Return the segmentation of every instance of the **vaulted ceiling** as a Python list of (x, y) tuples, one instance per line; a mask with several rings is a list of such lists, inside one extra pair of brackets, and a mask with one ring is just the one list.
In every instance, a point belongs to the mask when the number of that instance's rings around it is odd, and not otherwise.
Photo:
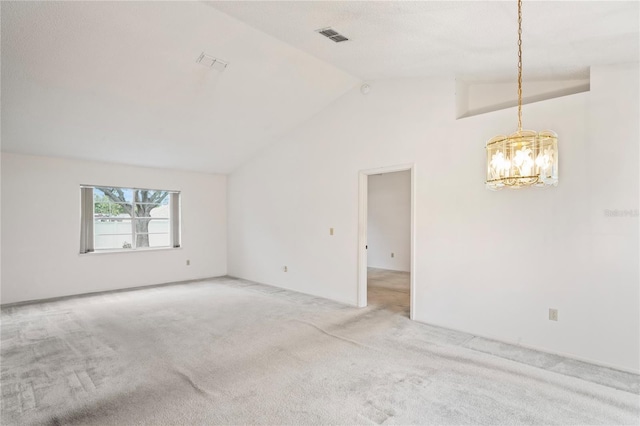
[[(214, 1), (207, 4), (363, 79), (456, 75), (467, 80), (498, 81), (514, 78), (517, 49), (517, 1), (288, 1)], [(535, 80), (581, 78), (587, 76), (590, 66), (639, 60), (639, 1), (545, 1), (523, 0), (523, 44), (527, 77)], [(348, 38), (349, 42), (331, 43), (313, 31), (330, 25)]]
[[(515, 74), (516, 2), (471, 1), (395, 2), (234, 1), (230, 2), (1, 2), (2, 68), (2, 151), (67, 157), (148, 166), (223, 173), (230, 172), (365, 79), (448, 75), (472, 81), (505, 81)], [(585, 78), (591, 65), (639, 61), (639, 2), (593, 1), (548, 2), (524, 1), (525, 76), (531, 79)], [(230, 64), (221, 72), (195, 63), (202, 51)], [(351, 40), (335, 44), (314, 31), (331, 25)]]
[[(224, 173), (229, 172), (299, 123), (307, 119), (359, 82), (356, 78), (333, 66), (201, 3), (193, 2), (2, 2), (2, 150), (10, 152), (68, 157), (136, 165)], [(229, 63), (223, 73), (195, 62), (203, 51)]]

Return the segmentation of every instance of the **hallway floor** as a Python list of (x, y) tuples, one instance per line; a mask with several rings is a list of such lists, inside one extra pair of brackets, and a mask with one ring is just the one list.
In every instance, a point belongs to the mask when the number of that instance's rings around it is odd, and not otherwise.
[(368, 305), (372, 306), (383, 307), (391, 312), (403, 314), (409, 318), (410, 300), (410, 275), (408, 272), (394, 271), (375, 268), (368, 268), (367, 283), (368, 287), (367, 291), (368, 301)]

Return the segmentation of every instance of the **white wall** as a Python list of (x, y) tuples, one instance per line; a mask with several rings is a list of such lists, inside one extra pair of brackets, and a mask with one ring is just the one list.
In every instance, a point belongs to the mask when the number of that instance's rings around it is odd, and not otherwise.
[[(368, 196), (367, 243), (368, 247), (367, 254), (368, 266), (383, 269), (410, 272), (410, 230), (411, 208), (411, 176), (410, 171), (402, 171), (368, 176)], [(394, 257), (390, 257), (393, 252)]]
[[(1, 242), (2, 250), (1, 295), (2, 303), (7, 303), (201, 278), (226, 275), (226, 176), (184, 172), (2, 153), (2, 231)], [(180, 190), (182, 209), (182, 248), (177, 249), (115, 253), (79, 254), (80, 230), (80, 184), (123, 186)], [(191, 260), (191, 266), (186, 266), (186, 259)]]
[[(457, 112), (456, 117), (462, 118), (494, 111), (501, 109), (517, 106), (517, 81), (503, 83), (491, 82), (487, 83), (479, 82), (467, 82), (463, 80), (456, 80)], [(585, 79), (561, 80), (527, 81), (523, 89), (523, 104), (527, 104), (546, 100), (558, 97), (589, 91), (590, 78)]]
[[(513, 108), (455, 121), (455, 79), (417, 79), (376, 81), (367, 96), (354, 89), (254, 160), (232, 174), (229, 179), (229, 274), (354, 304), (357, 303), (358, 171), (391, 165), (415, 163), (415, 319), (422, 321), (639, 372), (640, 339), (638, 217), (606, 217), (605, 209), (639, 209), (638, 64), (628, 66), (592, 67), (591, 91), (524, 106), (524, 128), (556, 130), (560, 136), (560, 184), (556, 189), (491, 192), (484, 188), (485, 165), (484, 144), (490, 137), (515, 130), (517, 111)], [(548, 308), (559, 308), (559, 322), (548, 321)], [(327, 228), (335, 227), (336, 235), (328, 236)]]

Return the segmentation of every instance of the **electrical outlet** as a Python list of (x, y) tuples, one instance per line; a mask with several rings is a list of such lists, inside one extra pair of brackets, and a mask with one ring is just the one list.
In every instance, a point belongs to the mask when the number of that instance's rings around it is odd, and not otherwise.
[(188, 258), (186, 261), (186, 265), (189, 266), (190, 266), (190, 261)]
[(284, 272), (288, 272), (288, 267), (286, 266), (284, 266), (283, 269)]
[(553, 308), (549, 308), (549, 320), (556, 321), (558, 321), (558, 310)]
[(394, 259), (395, 255), (392, 251), (391, 256), (392, 259), (393, 257)]

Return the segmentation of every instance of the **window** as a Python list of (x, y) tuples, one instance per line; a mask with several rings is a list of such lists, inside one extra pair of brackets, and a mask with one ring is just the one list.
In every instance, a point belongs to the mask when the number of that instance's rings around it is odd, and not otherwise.
[(180, 193), (175, 191), (113, 187), (83, 186), (81, 190), (82, 219), (81, 238), (81, 253), (115, 250), (133, 250), (155, 248), (180, 247)]

